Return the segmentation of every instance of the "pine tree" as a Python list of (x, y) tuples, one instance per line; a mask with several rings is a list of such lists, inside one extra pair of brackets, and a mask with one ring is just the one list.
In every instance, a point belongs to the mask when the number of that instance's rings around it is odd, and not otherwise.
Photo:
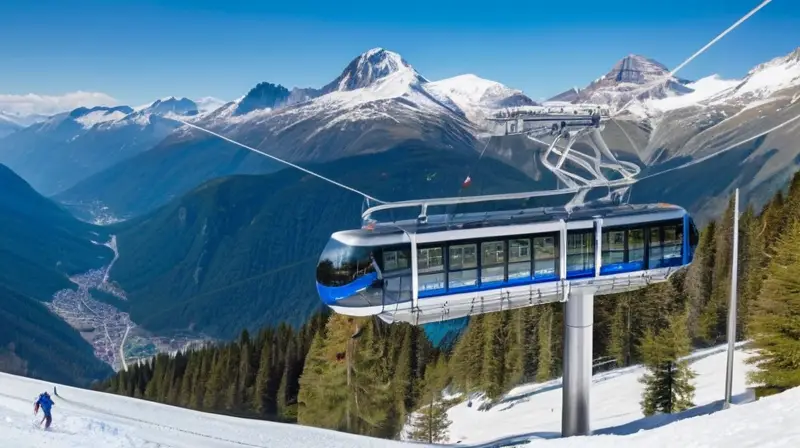
[(183, 407), (189, 407), (191, 402), (192, 380), (195, 375), (195, 371), (197, 368), (197, 353), (190, 353), (188, 357), (186, 368), (180, 382), (180, 389), (177, 404)]
[(667, 328), (657, 333), (649, 328), (645, 333), (644, 339), (641, 344), (641, 350), (647, 372), (640, 380), (645, 386), (641, 403), (643, 415), (650, 416), (659, 413), (673, 413), (682, 411), (693, 406), (694, 387), (691, 380), (696, 376), (686, 361), (680, 359), (689, 354), (691, 349), (687, 326), (687, 313), (679, 312), (671, 317)]
[(240, 362), (238, 369), (238, 379), (237, 390), (239, 406), (252, 402), (250, 398), (253, 379), (252, 358), (252, 351), (251, 342), (249, 338), (249, 334), (245, 330), (241, 339)]
[(553, 351), (554, 311), (552, 305), (544, 305), (544, 309), (540, 315), (538, 329), (538, 359), (537, 366), (536, 381), (541, 382), (549, 380), (553, 374), (553, 366), (554, 362)]
[(480, 388), (481, 384), (481, 378), (483, 371), (484, 351), (485, 346), (484, 339), (484, 325), (485, 315), (478, 315), (470, 318), (470, 321), (463, 335), (456, 344), (453, 355), (451, 359), (451, 370), (454, 372), (456, 384), (468, 393), (472, 392)]
[(776, 250), (768, 269), (762, 290), (754, 304), (752, 318), (749, 326), (752, 340), (757, 354), (746, 361), (757, 366), (758, 370), (749, 376), (751, 382), (757, 384), (764, 394), (777, 392), (800, 385), (800, 253), (797, 248), (800, 247), (800, 222), (796, 221), (789, 226), (776, 245)]
[(452, 423), (447, 417), (448, 403), (442, 399), (442, 389), (447, 385), (447, 364), (440, 358), (434, 366), (430, 366), (425, 373), (423, 393), (423, 406), (415, 417), (412, 422), (409, 438), (412, 440), (430, 443), (442, 443), (448, 440), (448, 427)]
[(759, 294), (763, 281), (764, 270), (762, 266), (764, 255), (764, 244), (761, 221), (755, 214), (752, 207), (748, 207), (740, 218), (740, 224), (738, 256), (738, 289), (737, 312), (737, 340), (745, 340), (748, 331), (747, 324), (750, 313), (750, 307)]
[(715, 234), (715, 254), (714, 259), (711, 296), (700, 316), (700, 333), (703, 340), (710, 344), (714, 344), (724, 341), (727, 336), (727, 306), (730, 295), (733, 235), (733, 200), (732, 198), (724, 215), (720, 219)]
[(484, 323), (485, 327), (484, 337), (485, 341), (482, 382), (483, 387), (489, 400), (494, 400), (500, 397), (504, 391), (505, 387), (504, 383), (506, 376), (505, 368), (506, 342), (508, 327), (508, 313), (492, 313), (486, 315)]
[(413, 352), (412, 335), (411, 327), (403, 326), (401, 330), (398, 330), (402, 339), (399, 345), (399, 352), (395, 363), (394, 382), (396, 398), (404, 413), (408, 412), (413, 404), (414, 395), (413, 390), (414, 386), (412, 361), (415, 357)]
[(522, 324), (523, 340), (521, 352), (522, 360), (522, 382), (529, 382), (535, 380), (537, 369), (538, 347), (538, 333), (537, 329), (539, 314), (541, 307), (535, 306), (521, 309), (516, 311), (522, 315)]
[(716, 247), (714, 243), (716, 232), (716, 222), (711, 222), (700, 234), (700, 239), (692, 262), (685, 277), (683, 289), (686, 293), (688, 301), (688, 325), (692, 340), (702, 340), (704, 336), (700, 325), (701, 317), (711, 297), (712, 289), (713, 270)]
[(519, 309), (512, 311), (506, 311), (508, 322), (508, 333), (506, 342), (505, 369), (505, 376), (504, 380), (505, 388), (509, 388), (517, 385), (521, 383), (524, 373), (524, 364), (525, 358), (523, 354), (525, 350), (525, 337), (523, 315), (523, 309)]
[(340, 315), (334, 315), (328, 321), (324, 338), (321, 333), (315, 337), (307, 356), (303, 375), (300, 379), (300, 389), (298, 397), (298, 423), (308, 425), (339, 430), (352, 430), (354, 426), (351, 418), (352, 396), (348, 381), (350, 346), (350, 339), (354, 333), (351, 319)]
[(223, 377), (225, 369), (227, 356), (220, 350), (215, 350), (213, 361), (211, 365), (210, 375), (205, 386), (205, 392), (203, 400), (203, 408), (211, 411), (219, 409), (222, 386), (224, 383)]
[(392, 401), (392, 391), (389, 379), (380, 374), (381, 356), (382, 352), (375, 340), (374, 329), (370, 321), (357, 320), (341, 315), (335, 315), (330, 318), (326, 327), (326, 336), (315, 339), (308, 356), (304, 373), (300, 381), (300, 392), (298, 396), (298, 423), (368, 435), (380, 434), (386, 424)]
[(271, 343), (267, 340), (261, 340), (262, 348), (260, 353), (258, 370), (256, 376), (254, 388), (253, 399), (251, 407), (258, 414), (263, 415), (267, 413), (268, 399), (267, 391), (271, 367)]
[(632, 302), (635, 298), (635, 294), (623, 293), (616, 296), (616, 304), (614, 313), (612, 317), (609, 346), (609, 353), (616, 361), (618, 367), (631, 365), (634, 351), (632, 333), (633, 318), (632, 313)]
[(240, 355), (239, 345), (235, 343), (229, 345), (226, 350), (226, 366), (224, 372), (224, 383), (227, 387), (224, 406), (226, 410), (230, 411), (238, 409), (242, 401), (239, 385), (241, 381), (239, 377)]

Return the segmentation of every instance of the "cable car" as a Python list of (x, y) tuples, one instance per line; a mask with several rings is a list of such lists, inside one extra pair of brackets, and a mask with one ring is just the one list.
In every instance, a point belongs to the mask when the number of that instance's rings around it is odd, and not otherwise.
[(321, 301), (338, 313), (353, 316), (378, 316), (386, 322), (404, 321), (416, 325), (473, 315), (565, 300), (571, 286), (595, 286), (597, 295), (623, 292), (665, 280), (678, 269), (691, 263), (699, 238), (695, 223), (683, 208), (668, 204), (617, 205), (606, 204), (586, 204), (578, 209), (555, 207), (496, 212), (422, 216), (416, 220), (376, 223), (357, 230), (335, 232), (321, 255), (316, 272), (317, 288)]

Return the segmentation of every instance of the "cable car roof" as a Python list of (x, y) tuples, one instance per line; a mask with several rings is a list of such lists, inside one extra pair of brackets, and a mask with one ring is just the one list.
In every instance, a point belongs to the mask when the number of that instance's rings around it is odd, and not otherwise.
[(428, 214), (426, 223), (421, 223), (415, 219), (402, 220), (391, 222), (377, 222), (368, 228), (338, 232), (334, 235), (354, 234), (369, 235), (376, 237), (406, 232), (410, 234), (423, 234), (454, 230), (463, 230), (526, 224), (555, 222), (562, 220), (569, 222), (592, 220), (596, 218), (604, 218), (644, 217), (651, 215), (667, 213), (676, 219), (686, 212), (683, 208), (670, 204), (625, 204), (621, 205), (602, 203), (594, 203), (569, 211), (564, 207), (545, 207), (499, 211), (453, 214)]

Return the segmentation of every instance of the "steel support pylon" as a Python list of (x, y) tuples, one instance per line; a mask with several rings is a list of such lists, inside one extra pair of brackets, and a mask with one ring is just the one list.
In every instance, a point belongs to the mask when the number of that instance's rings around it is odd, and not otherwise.
[(590, 435), (591, 431), (590, 418), (590, 393), (592, 373), (593, 329), (593, 314), (594, 288), (571, 291), (564, 305), (564, 334), (562, 420), (562, 437), (567, 437), (579, 435)]

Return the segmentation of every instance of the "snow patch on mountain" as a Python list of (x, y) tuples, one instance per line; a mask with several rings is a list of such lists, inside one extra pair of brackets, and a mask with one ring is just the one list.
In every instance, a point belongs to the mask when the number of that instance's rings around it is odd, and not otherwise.
[(197, 107), (197, 110), (201, 113), (207, 113), (212, 112), (216, 110), (225, 105), (228, 102), (215, 97), (207, 96), (194, 100)]
[(746, 102), (769, 97), (782, 90), (800, 86), (800, 47), (788, 55), (776, 58), (768, 62), (759, 65), (752, 69), (741, 83), (727, 95), (719, 99), (719, 101), (734, 100), (741, 102)]
[(1, 111), (0, 114), (0, 138), (22, 129), (24, 127), (13, 121), (3, 116)]
[(88, 129), (98, 124), (108, 122), (120, 120), (126, 117), (129, 113), (123, 110), (116, 109), (98, 108), (76, 118), (75, 121), (81, 124), (84, 128)]
[(673, 110), (697, 105), (722, 93), (732, 89), (742, 82), (739, 80), (731, 80), (723, 79), (715, 74), (686, 85), (690, 92), (682, 95), (674, 95), (659, 99), (648, 99), (643, 103), (643, 107), (654, 112), (665, 112)]
[(45, 120), (50, 116), (39, 114), (25, 114), (4, 110), (0, 110), (0, 122), (10, 123), (23, 128)]

